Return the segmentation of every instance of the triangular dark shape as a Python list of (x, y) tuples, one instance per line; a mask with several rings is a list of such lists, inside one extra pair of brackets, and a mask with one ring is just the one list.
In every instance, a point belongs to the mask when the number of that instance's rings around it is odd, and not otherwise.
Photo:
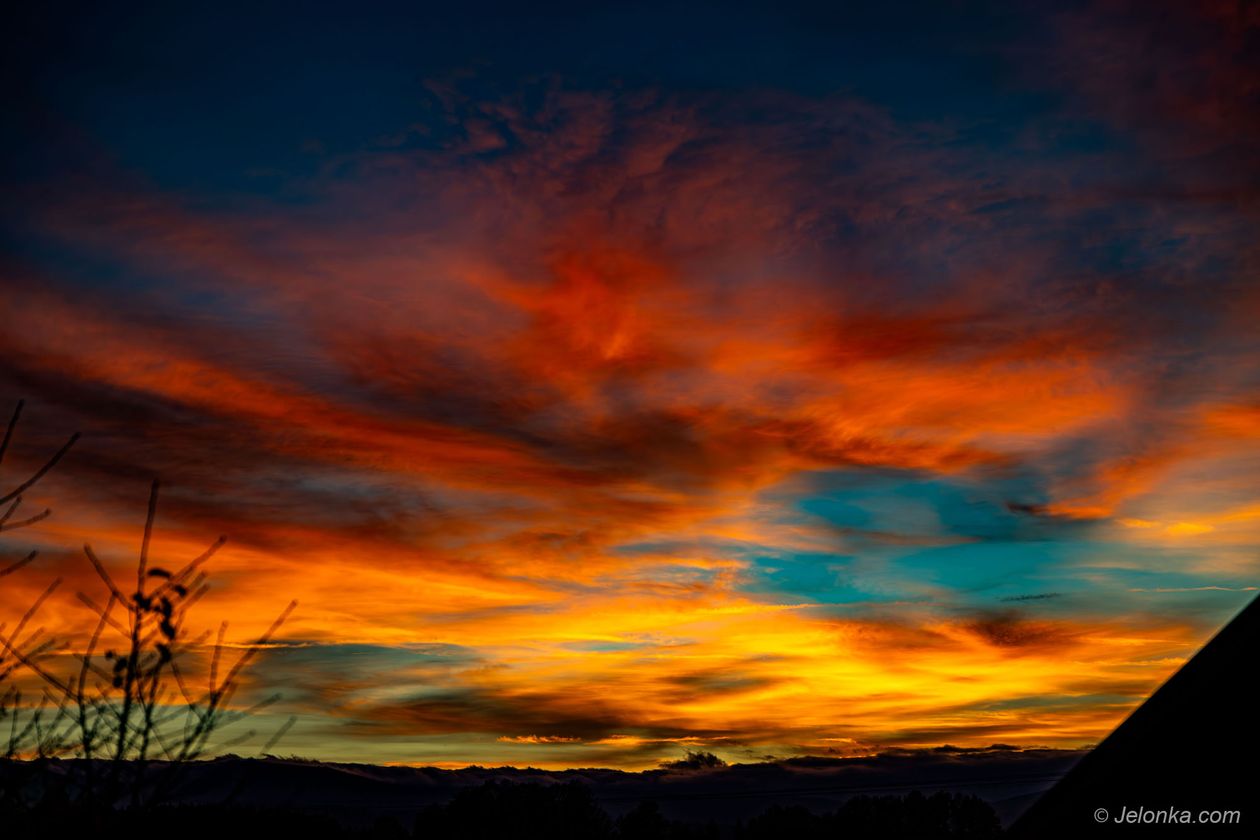
[[(1260, 824), (1256, 762), (1260, 749), (1257, 733), (1257, 700), (1254, 692), (1257, 655), (1260, 651), (1260, 597), (1250, 604), (1010, 827), (1009, 835), (1018, 838), (1059, 838), (1137, 836), (1221, 836), (1255, 832)], [(1226, 824), (1203, 824), (1199, 819), (1203, 810), (1240, 812)], [(1136, 812), (1135, 822), (1124, 822), (1130, 810)], [(1182, 824), (1187, 813), (1193, 824)]]

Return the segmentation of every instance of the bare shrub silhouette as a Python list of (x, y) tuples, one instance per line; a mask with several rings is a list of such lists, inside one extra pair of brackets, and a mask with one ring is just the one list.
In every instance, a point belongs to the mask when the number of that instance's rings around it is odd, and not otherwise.
[[(0, 496), (0, 533), (10, 532), (42, 521), (51, 515), (51, 508), (21, 520), (13, 520), (23, 501), (23, 494), (33, 487), (55, 467), (81, 436), (77, 432), (39, 468), (31, 475)], [(7, 425), (3, 438), (0, 442), (0, 466), (2, 466), (24, 407), (24, 401), (19, 400)], [(33, 550), (25, 556), (13, 561), (0, 561), (0, 578), (6, 577), (32, 562), (38, 554), (38, 550)]]
[[(273, 695), (243, 709), (232, 704), (244, 672), (297, 606), (292, 600), (259, 638), (244, 645), (227, 645), (227, 623), (193, 636), (186, 627), (189, 611), (209, 590), (205, 565), (227, 542), (222, 535), (195, 558), (174, 569), (149, 562), (160, 484), (152, 483), (133, 587), (113, 577), (90, 544), (83, 545), (83, 552), (105, 590), (104, 603), (81, 590), (76, 597), (96, 618), (88, 641), (75, 647), (48, 637), (41, 628), (27, 630), (41, 607), (62, 582), (55, 579), (32, 604), (10, 634), (0, 626), (0, 680), (24, 666), (43, 686), (40, 702), (24, 708), (21, 693), (12, 685), (3, 696), (3, 713), (11, 720), (5, 758), (79, 758), (63, 794), (82, 806), (108, 808), (149, 806), (165, 801), (179, 781), (183, 766), (212, 752), (212, 735), (278, 699)], [(50, 470), (78, 438), (76, 434), (42, 469), (3, 498), (16, 509), (21, 494)], [(34, 560), (34, 552), (4, 569), (7, 575)], [(292, 725), (292, 718), (262, 748), (267, 751)], [(20, 402), (3, 443), (6, 448), (21, 410)], [(48, 516), (48, 511), (9, 527), (31, 524)]]
[[(51, 652), (56, 644), (37, 632), (23, 640), (25, 629), (39, 608), (61, 582), (55, 580), (34, 602), (9, 633), (5, 624), (0, 621), (0, 725), (4, 734), (0, 757), (9, 758), (28, 753), (45, 756), (55, 748), (59, 708), (50, 695), (42, 693), (37, 704), (24, 715), (23, 696), (14, 679), (24, 660), (35, 661)], [(0, 496), (0, 535), (38, 523), (52, 515), (48, 508), (22, 519), (15, 519), (24, 500), (24, 493), (32, 488), (56, 466), (81, 436), (76, 433), (27, 478), (18, 482)], [(2, 467), (26, 403), (18, 400), (0, 443), (0, 467)], [(38, 550), (31, 551), (13, 560), (0, 560), (0, 581), (32, 563), (38, 555)], [(22, 656), (13, 655), (16, 649), (25, 649)]]

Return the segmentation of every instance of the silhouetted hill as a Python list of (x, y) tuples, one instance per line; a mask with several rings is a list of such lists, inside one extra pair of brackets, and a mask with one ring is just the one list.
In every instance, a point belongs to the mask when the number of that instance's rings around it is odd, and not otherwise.
[(698, 823), (668, 818), (654, 800), (644, 800), (615, 819), (586, 784), (576, 780), (560, 783), (490, 781), (458, 791), (448, 802), (427, 806), (412, 818), (402, 814), (379, 816), (369, 823), (347, 822), (310, 810), (230, 803), (155, 805), (132, 808), (96, 808), (51, 796), (33, 807), (0, 805), (0, 824), (5, 838), (126, 837), (171, 837), (180, 840), (259, 840), (293, 836), (323, 840), (405, 840), (409, 838), (459, 838), (463, 840), (728, 840), (808, 840), (913, 838), (920, 840), (997, 840), (1002, 830), (993, 808), (974, 795), (943, 792), (851, 797), (836, 809), (820, 811), (797, 805), (770, 805), (747, 821)]
[[(639, 772), (592, 768), (557, 771), (507, 767), (471, 767), (457, 770), (326, 763), (282, 758), (248, 759), (231, 757), (189, 765), (171, 800), (184, 808), (221, 809), (225, 804), (260, 815), (280, 811), (318, 817), (366, 830), (384, 819), (409, 827), (426, 812), (430, 823), (440, 822), (439, 811), (485, 795), (481, 791), (523, 788), (559, 791), (575, 784), (585, 789), (614, 826), (633, 815), (642, 803), (651, 803), (661, 821), (702, 827), (712, 823), (726, 837), (737, 823), (784, 821), (818, 819), (860, 797), (902, 797), (919, 790), (925, 801), (941, 793), (929, 811), (938, 815), (951, 795), (973, 795), (991, 804), (1005, 819), (1011, 816), (1005, 805), (1046, 789), (1081, 757), (1078, 751), (1020, 750), (1000, 746), (981, 750), (949, 749), (892, 752), (861, 758), (799, 758), (775, 762), (724, 766), (679, 766)], [(49, 761), (38, 767), (30, 764), (0, 764), (0, 779), (9, 783), (22, 774), (37, 788), (56, 789), (83, 771), (83, 761)], [(468, 813), (489, 813), (495, 809), (483, 801)], [(820, 832), (831, 830), (821, 821), (815, 826)]]

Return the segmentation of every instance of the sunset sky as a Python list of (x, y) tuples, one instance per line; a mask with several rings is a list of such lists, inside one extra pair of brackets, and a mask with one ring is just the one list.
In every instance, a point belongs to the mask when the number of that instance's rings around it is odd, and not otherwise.
[(0, 412), (27, 401), (0, 483), (6, 489), (76, 430), (84, 437), (25, 503), (51, 518), (0, 538), (2, 559), (41, 548), (39, 561), (2, 581), (0, 620), (12, 620), (54, 576), (68, 580), (41, 620), (71, 639), (92, 621), (72, 592), (95, 590), (84, 541), (120, 571), (135, 561), (151, 477), (164, 481), (154, 556), (174, 566), (226, 534), (198, 620), (247, 642), (295, 597), (300, 606), (249, 674), (247, 695), (283, 694), (256, 729), (299, 716), (277, 751), (322, 759), (425, 764), (648, 767), (699, 748), (733, 761), (943, 745), (1080, 746), (1096, 742), (1257, 593), (1260, 540), (1260, 15), (1245, 3), (1104, 1), (823, 5), (776, 11), (745, 4), (602, 5), (138, 4), (127, 11), (46, 6), (6, 14), (0, 229)]

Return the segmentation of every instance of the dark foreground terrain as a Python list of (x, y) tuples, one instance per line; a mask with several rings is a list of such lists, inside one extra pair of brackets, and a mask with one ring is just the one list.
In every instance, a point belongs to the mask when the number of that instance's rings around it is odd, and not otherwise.
[[(670, 767), (637, 773), (603, 769), (555, 771), (473, 767), (460, 770), (319, 763), (299, 760), (226, 758), (184, 766), (162, 805), (123, 811), (86, 807), (78, 794), (86, 764), (74, 761), (0, 763), (5, 805), (0, 837), (54, 838), (101, 834), (136, 837), (211, 838), (295, 837), (308, 838), (565, 838), (569, 840), (766, 840), (770, 838), (986, 838), (999, 836), (1002, 827), (1081, 757), (1078, 751), (992, 749), (912, 751), (853, 759), (805, 758), (767, 763), (726, 766), (684, 761)], [(148, 772), (158, 774), (168, 769), (154, 764)]]
[(406, 838), (465, 838), (487, 840), (503, 838), (591, 840), (753, 840), (833, 838), (954, 838), (966, 840), (1000, 837), (1001, 828), (993, 808), (974, 796), (938, 793), (925, 796), (917, 792), (902, 796), (858, 796), (834, 811), (816, 813), (801, 806), (770, 806), (754, 818), (731, 825), (691, 823), (665, 818), (657, 804), (647, 800), (614, 819), (579, 782), (551, 786), (494, 782), (462, 792), (447, 804), (429, 806), (412, 819), (381, 815), (368, 826), (347, 825), (325, 815), (302, 811), (241, 806), (169, 806), (102, 815), (58, 805), (4, 814), (5, 837), (66, 838), (94, 835), (129, 837), (173, 837), (185, 840), (220, 838), (274, 838), (392, 840)]

